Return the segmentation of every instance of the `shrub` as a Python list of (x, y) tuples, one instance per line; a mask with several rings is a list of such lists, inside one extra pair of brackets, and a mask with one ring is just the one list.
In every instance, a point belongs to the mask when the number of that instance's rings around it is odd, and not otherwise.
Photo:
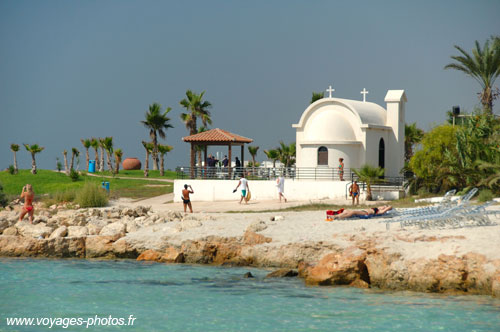
[(8, 200), (4, 192), (3, 193), (3, 188), (1, 184), (0, 185), (0, 205), (1, 207), (5, 207), (7, 205), (8, 201)]
[(58, 172), (61, 172), (63, 166), (61, 162), (58, 160), (56, 164), (56, 169), (57, 167)]
[(491, 190), (489, 189), (484, 189), (479, 192), (478, 199), (479, 202), (484, 202), (491, 201), (493, 198), (493, 194)]
[(73, 169), (71, 169), (69, 176), (73, 182), (75, 182), (79, 180), (79, 173)]
[(13, 165), (9, 165), (8, 170), (8, 172), (12, 175), (14, 175), (16, 173), (15, 169)]
[(76, 203), (80, 205), (81, 208), (94, 207), (101, 207), (106, 206), (108, 202), (108, 198), (107, 193), (104, 189), (99, 188), (95, 183), (87, 182), (81, 190), (77, 193), (76, 198)]

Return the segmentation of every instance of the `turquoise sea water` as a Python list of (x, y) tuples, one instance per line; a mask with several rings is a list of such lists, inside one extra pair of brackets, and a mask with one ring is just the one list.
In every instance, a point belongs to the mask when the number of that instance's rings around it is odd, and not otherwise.
[[(484, 296), (448, 296), (401, 292), (384, 292), (343, 287), (305, 287), (301, 279), (263, 279), (268, 271), (256, 269), (182, 265), (168, 265), (127, 260), (113, 261), (16, 259), (0, 259), (0, 331), (228, 331), (500, 331), (500, 300)], [(6, 317), (53, 318), (54, 326), (7, 326)], [(63, 328), (70, 318), (81, 319), (101, 319), (102, 325), (86, 327), (87, 322)], [(133, 325), (103, 326), (110, 323), (128, 323), (131, 314), (135, 320)], [(254, 275), (253, 279), (243, 278), (243, 274), (249, 271)], [(55, 318), (61, 318), (58, 326)]]

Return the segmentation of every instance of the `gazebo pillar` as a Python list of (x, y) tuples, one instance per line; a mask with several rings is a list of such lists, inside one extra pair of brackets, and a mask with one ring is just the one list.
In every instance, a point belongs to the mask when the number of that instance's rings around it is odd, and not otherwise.
[(195, 152), (194, 143), (191, 143), (191, 147), (190, 162), (190, 168), (191, 178), (194, 178), (194, 173), (195, 161), (194, 163)]
[(200, 160), (200, 169), (203, 169), (204, 171), (204, 176), (202, 177), (206, 178), (207, 174), (207, 145), (204, 145), (203, 153), (204, 155), (203, 162), (204, 162), (203, 166)]
[(244, 169), (244, 144), (241, 144), (241, 165), (242, 169), (241, 173), (243, 173)]
[(232, 177), (231, 175), (232, 171), (232, 146), (230, 142), (228, 145), (228, 157), (229, 161), (228, 166), (229, 167), (228, 170), (229, 179), (233, 178)]

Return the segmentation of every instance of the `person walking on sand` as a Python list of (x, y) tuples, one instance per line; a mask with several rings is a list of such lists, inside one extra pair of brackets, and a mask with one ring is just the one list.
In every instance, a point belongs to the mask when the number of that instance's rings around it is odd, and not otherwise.
[(286, 204), (287, 200), (286, 197), (284, 195), (284, 187), (285, 179), (283, 175), (280, 175), (277, 180), (277, 185), (279, 196), (280, 204), (283, 198)]
[(344, 160), (343, 158), (339, 158), (339, 164), (338, 168), (339, 172), (340, 181), (344, 181), (344, 177), (343, 179), (344, 173), (344, 164), (343, 160)]
[(349, 188), (349, 194), (352, 198), (352, 205), (354, 205), (356, 200), (358, 206), (359, 204), (359, 199), (360, 189), (358, 183), (357, 185), (357, 181), (354, 181), (352, 185)]
[(24, 199), (24, 205), (21, 212), (19, 219), (19, 221), (23, 221), (22, 220), (27, 213), (29, 216), (29, 220), (31, 224), (33, 223), (34, 207), (33, 208), (34, 193), (31, 184), (27, 184), (23, 187), (21, 195), (21, 199)]
[(233, 192), (236, 192), (240, 186), (241, 184), (241, 197), (239, 203), (240, 205), (244, 198), (245, 200), (245, 204), (248, 204), (248, 202), (246, 198), (247, 194), (247, 189), (249, 192), (249, 185), (247, 180), (245, 177), (245, 173), (243, 172), (240, 179), (238, 184), (236, 188)]
[(185, 184), (184, 187), (184, 189), (182, 191), (182, 196), (184, 211), (185, 214), (186, 212), (186, 208), (189, 207), (190, 213), (193, 213), (192, 205), (190, 199), (190, 194), (194, 194), (194, 192), (193, 188), (189, 185)]

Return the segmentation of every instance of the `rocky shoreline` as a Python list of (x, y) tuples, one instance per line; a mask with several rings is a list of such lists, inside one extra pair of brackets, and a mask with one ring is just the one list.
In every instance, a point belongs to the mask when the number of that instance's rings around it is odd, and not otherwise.
[(500, 226), (442, 230), (387, 230), (383, 221), (367, 220), (324, 222), (322, 212), (290, 212), (277, 216), (270, 213), (244, 214), (201, 214), (185, 215), (176, 211), (156, 212), (142, 206), (134, 208), (122, 207), (70, 210), (54, 207), (47, 209), (36, 207), (39, 212), (33, 225), (26, 221), (18, 222), (18, 208), (0, 212), (0, 257), (94, 258), (107, 259), (125, 258), (170, 263), (211, 264), (233, 266), (251, 266), (277, 269), (273, 276), (300, 276), (308, 285), (347, 285), (366, 288), (372, 287), (388, 290), (409, 290), (423, 292), (479, 294), (500, 297)]

